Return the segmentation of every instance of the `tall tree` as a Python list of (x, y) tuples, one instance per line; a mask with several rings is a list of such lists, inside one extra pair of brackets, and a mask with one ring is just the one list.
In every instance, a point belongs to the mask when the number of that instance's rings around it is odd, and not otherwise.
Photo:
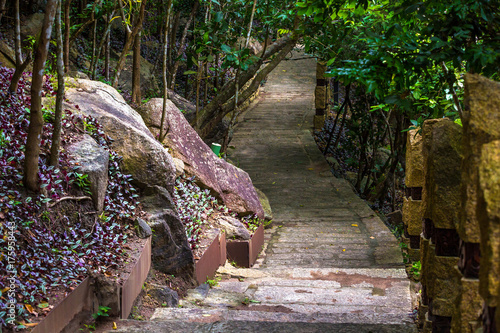
[(14, 0), (15, 12), (15, 59), (16, 63), (15, 66), (15, 71), (11, 80), (9, 88), (9, 93), (14, 94), (17, 92), (18, 84), (23, 72), (31, 60), (31, 52), (29, 51), (27, 55), (23, 62), (22, 49), (21, 37), (20, 24), (20, 15), (19, 0)]
[(64, 60), (65, 72), (69, 72), (69, 60), (70, 38), (70, 7), (72, 0), (65, 0), (64, 3), (64, 49), (63, 47)]
[(163, 96), (162, 113), (160, 125), (159, 141), (162, 142), (166, 134), (166, 131), (164, 127), (164, 124), (166, 116), (166, 106), (168, 97), (167, 76), (167, 70), (168, 72), (167, 63), (167, 57), (168, 39), (170, 22), (169, 22), (171, 14), (173, 0), (168, 0), (167, 4), (166, 13), (165, 25), (164, 32), (163, 55), (162, 77), (163, 81)]
[(53, 166), (57, 166), (59, 159), (59, 152), (61, 139), (62, 117), (63, 114), (62, 107), (65, 87), (64, 76), (63, 45), (62, 27), (61, 20), (61, 4), (62, 0), (59, 0), (59, 2), (55, 20), (55, 24), (57, 45), (57, 74), (58, 86), (56, 100), (54, 119), (54, 127), (53, 132), (50, 158), (49, 163)]
[(31, 97), (30, 124), (29, 124), (25, 155), (24, 168), (24, 185), (30, 190), (35, 191), (39, 191), (38, 166), (41, 137), (43, 125), (42, 106), (41, 102), (42, 92), (42, 87), (44, 72), (52, 30), (52, 27), (57, 9), (58, 0), (48, 0), (46, 6), (45, 14), (41, 30), (40, 36), (36, 44), (32, 78)]
[(141, 37), (142, 33), (141, 32), (142, 28), (135, 37), (133, 48), (133, 55), (132, 78), (132, 103), (139, 104), (141, 103), (141, 80), (140, 76), (141, 72)]
[[(122, 70), (125, 64), (126, 58), (131, 46), (134, 41), (136, 36), (141, 28), (143, 23), (146, 4), (147, 0), (142, 0), (140, 5), (139, 12), (136, 16), (136, 19), (131, 30), (128, 25), (126, 25), (127, 31), (127, 39), (123, 49), (116, 66), (112, 86), (116, 88), (118, 85), (119, 78)], [(119, 1), (121, 8), (121, 13), (124, 23), (126, 23), (123, 6), (121, 0)]]

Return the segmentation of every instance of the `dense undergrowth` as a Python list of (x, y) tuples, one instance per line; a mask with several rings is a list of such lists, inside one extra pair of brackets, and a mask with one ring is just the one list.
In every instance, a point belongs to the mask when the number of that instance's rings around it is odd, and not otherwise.
[[(212, 195), (208, 189), (201, 189), (195, 182), (195, 177), (179, 177), (176, 181), (173, 198), (180, 218), (185, 227), (188, 240), (192, 250), (197, 248), (202, 237), (203, 229), (207, 227), (208, 222), (211, 216), (215, 214), (220, 214), (233, 217), (238, 219), (238, 215), (223, 204), (219, 204), (217, 199)], [(252, 233), (263, 221), (255, 215), (249, 215), (239, 219), (243, 225)]]
[[(39, 165), (40, 193), (27, 193), (23, 186), (23, 174), (24, 152), (29, 122), (30, 94), (30, 74), (26, 73), (21, 79), (17, 93), (11, 96), (6, 92), (14, 70), (1, 67), (0, 73), (0, 267), (0, 327), (15, 327), (19, 329), (31, 326), (29, 320), (30, 314), (38, 317), (53, 307), (53, 300), (48, 297), (55, 293), (68, 291), (80, 282), (91, 271), (105, 273), (119, 266), (126, 258), (124, 245), (127, 241), (128, 222), (137, 208), (137, 194), (130, 182), (131, 178), (120, 171), (120, 157), (109, 148), (110, 138), (106, 136), (94, 118), (73, 115), (67, 110), (63, 122), (63, 141), (67, 144), (73, 142), (77, 133), (88, 133), (104, 148), (109, 151), (109, 183), (105, 198), (104, 212), (98, 216), (90, 200), (86, 200), (76, 203), (64, 198), (87, 195), (89, 181), (77, 168), (71, 166), (69, 156), (62, 150), (58, 167), (49, 166), (48, 161), (53, 127), (51, 123), (52, 115), (50, 110), (44, 110), (44, 124)], [(46, 76), (43, 95), (55, 95), (50, 76)]]

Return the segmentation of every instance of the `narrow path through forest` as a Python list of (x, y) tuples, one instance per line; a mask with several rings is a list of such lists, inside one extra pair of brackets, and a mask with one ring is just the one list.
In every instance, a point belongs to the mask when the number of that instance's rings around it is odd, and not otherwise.
[[(231, 145), (236, 147), (230, 158), (249, 173), (255, 185), (267, 195), (273, 209), (274, 227), (266, 231), (266, 249), (252, 269), (237, 269), (227, 265), (219, 271), (230, 277), (209, 290), (198, 289), (189, 296), (196, 306), (179, 309), (157, 309), (151, 322), (127, 328), (127, 332), (325, 332), (417, 332), (410, 315), (411, 305), (409, 286), (397, 241), (383, 223), (365, 203), (356, 196), (345, 181), (333, 177), (311, 134), (313, 115), (313, 96), (315, 84), (315, 59), (304, 59), (304, 55), (294, 51), (296, 60), (291, 59), (283, 62), (269, 77), (258, 98), (240, 120)], [(242, 298), (248, 305), (241, 306)]]

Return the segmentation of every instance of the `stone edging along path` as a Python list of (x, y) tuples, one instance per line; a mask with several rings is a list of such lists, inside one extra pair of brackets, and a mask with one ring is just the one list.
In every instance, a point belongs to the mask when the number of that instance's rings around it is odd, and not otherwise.
[(417, 332), (410, 314), (412, 310), (409, 286), (397, 240), (364, 201), (358, 198), (346, 182), (333, 177), (311, 134), (313, 115), (313, 95), (315, 84), (315, 60), (294, 53), (299, 60), (284, 61), (270, 75), (258, 98), (240, 120), (232, 142), (236, 149), (230, 158), (250, 174), (255, 186), (264, 192), (270, 200), (274, 217), (273, 228), (266, 231), (266, 243), (264, 251), (253, 268), (240, 269), (227, 265), (218, 271), (227, 277), (212, 289), (202, 286), (190, 292), (180, 309), (157, 309), (150, 322), (126, 322), (122, 332), (365, 332)]

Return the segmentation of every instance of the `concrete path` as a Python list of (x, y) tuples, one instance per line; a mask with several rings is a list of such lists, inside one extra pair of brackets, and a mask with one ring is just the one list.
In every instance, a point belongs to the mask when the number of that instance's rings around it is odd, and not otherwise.
[(249, 173), (255, 185), (267, 195), (273, 209), (274, 227), (266, 232), (266, 247), (256, 265), (250, 269), (238, 269), (228, 265), (218, 271), (226, 277), (214, 288), (200, 287), (190, 292), (181, 309), (157, 309), (151, 322), (127, 328), (127, 332), (362, 332), (417, 332), (410, 315), (411, 312), (410, 292), (398, 243), (383, 223), (363, 201), (357, 197), (345, 181), (333, 177), (311, 134), (313, 115), (313, 95), (315, 84), (315, 59), (286, 60), (271, 74), (259, 97), (240, 120), (232, 143), (236, 148), (230, 158)]

